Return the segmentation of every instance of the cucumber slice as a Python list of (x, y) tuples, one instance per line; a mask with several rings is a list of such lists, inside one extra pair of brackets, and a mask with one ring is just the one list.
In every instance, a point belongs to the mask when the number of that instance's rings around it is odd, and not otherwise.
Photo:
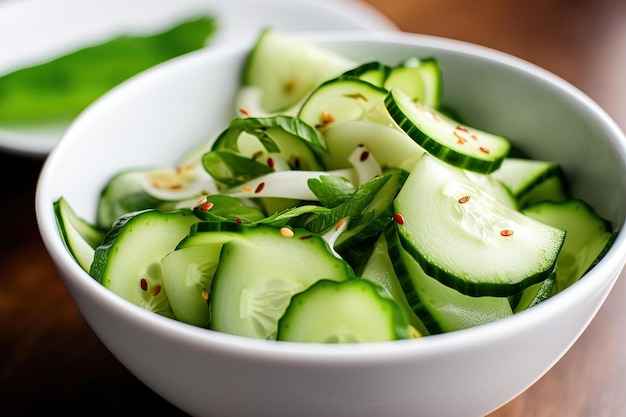
[(425, 151), (402, 131), (392, 126), (360, 120), (354, 120), (331, 124), (325, 129), (324, 137), (329, 151), (321, 157), (327, 169), (334, 169), (345, 168), (349, 166), (348, 157), (357, 146), (361, 145), (369, 150), (381, 167), (399, 168), (409, 158), (420, 156)]
[(259, 107), (269, 114), (286, 110), (300, 101), (321, 83), (329, 79), (336, 77), (355, 66), (353, 62), (342, 56), (310, 42), (268, 29), (263, 31), (259, 36), (244, 65), (242, 77), (242, 85), (246, 87), (255, 86), (261, 88)]
[(386, 232), (382, 232), (377, 238), (373, 245), (373, 249), (370, 254), (369, 257), (360, 274), (363, 279), (376, 283), (386, 291), (389, 297), (393, 298), (403, 309), (408, 318), (411, 325), (420, 335), (428, 335), (429, 333), (422, 320), (417, 316), (412, 308), (409, 304), (400, 282), (393, 268), (393, 262), (389, 254), (389, 247), (386, 237)]
[(161, 259), (161, 265), (163, 285), (173, 313), (177, 320), (202, 327), (208, 327), (210, 322), (210, 309), (208, 301), (212, 283), (223, 245), (230, 240), (243, 238), (243, 232), (248, 226), (238, 222), (216, 221), (201, 221), (190, 226), (189, 234), (180, 241), (174, 250)]
[(588, 203), (579, 199), (572, 199), (565, 202), (541, 202), (522, 211), (527, 216), (555, 227), (565, 230), (567, 234), (561, 251), (556, 262), (556, 274), (557, 290), (561, 291), (581, 278), (591, 267), (595, 265), (606, 252), (614, 240), (615, 236), (610, 223), (598, 215)]
[(420, 103), (429, 108), (435, 109), (439, 108), (442, 94), (442, 78), (440, 68), (437, 60), (433, 58), (411, 58), (396, 66), (391, 69), (383, 85), (383, 87), (389, 91), (396, 89), (400, 90), (409, 97), (412, 101)]
[(302, 292), (294, 295), (278, 325), (277, 340), (310, 343), (358, 343), (388, 341), (409, 338), (409, 324), (404, 312), (395, 301), (384, 294), (379, 286), (369, 281), (358, 278), (353, 278), (339, 282), (325, 279), (318, 281)]
[(335, 123), (354, 120), (367, 120), (370, 112), (377, 110), (380, 114), (383, 110), (383, 104), (387, 91), (363, 80), (356, 78), (339, 77), (325, 82), (320, 85), (306, 98), (301, 107), (297, 117), (322, 132), (328, 127)]
[(233, 239), (241, 238), (242, 232), (245, 228), (250, 227), (236, 222), (210, 221), (202, 221), (190, 225), (189, 232), (177, 245), (175, 250), (193, 246), (217, 244), (223, 244)]
[(103, 240), (105, 233), (102, 229), (80, 217), (78, 215), (70, 205), (65, 198), (61, 197), (53, 203), (53, 207), (58, 228), (64, 243), (66, 247), (77, 262), (84, 270), (88, 272), (92, 263), (95, 249)]
[(105, 287), (129, 301), (141, 307), (169, 317), (173, 317), (163, 286), (160, 264), (161, 259), (175, 248), (181, 239), (188, 234), (191, 226), (200, 220), (189, 210), (181, 210), (173, 212), (163, 212), (156, 210), (145, 210), (127, 214), (116, 220), (100, 246), (95, 249), (94, 259), (89, 272), (91, 276)]
[(220, 252), (223, 245), (219, 243), (190, 246), (175, 250), (164, 256), (161, 262), (161, 266), (163, 287), (175, 319), (193, 325), (208, 328), (210, 320), (209, 297), (212, 280), (219, 261)]
[(212, 313), (211, 328), (217, 331), (244, 336), (265, 339), (275, 339), (278, 324), (293, 295), (304, 290), (320, 279), (342, 281), (354, 275), (347, 263), (333, 255), (326, 243), (320, 236), (301, 229), (276, 228), (260, 225), (242, 230), (242, 234), (245, 238), (232, 240), (224, 244), (219, 264), (212, 283), (210, 303)]
[(386, 108), (399, 127), (403, 130), (424, 149), (436, 157), (452, 165), (472, 171), (485, 174), (497, 169), (509, 152), (510, 143), (506, 138), (483, 131), (462, 125), (455, 120), (434, 109), (418, 104), (402, 91), (396, 89), (389, 92), (385, 100)]
[(442, 94), (442, 76), (438, 61), (431, 57), (422, 58), (412, 57), (393, 67), (374, 61), (362, 64), (344, 73), (341, 77), (360, 79), (387, 90), (399, 89), (409, 96), (413, 101), (417, 101), (431, 108), (439, 108)]
[(111, 178), (102, 190), (99, 197), (97, 209), (97, 223), (99, 227), (106, 228), (110, 228), (116, 219), (128, 213), (156, 207), (160, 204), (160, 200), (150, 195), (144, 190), (142, 180), (146, 173), (146, 169), (129, 169), (118, 173)]
[(378, 87), (382, 87), (391, 69), (390, 67), (377, 61), (370, 61), (372, 62), (367, 62), (345, 72), (339, 77), (344, 78), (357, 78), (372, 84)]
[(489, 174), (480, 174), (470, 171), (465, 170), (465, 173), (470, 180), (501, 203), (515, 210), (519, 209), (518, 200), (513, 195), (508, 187), (495, 177)]
[(430, 334), (455, 331), (480, 325), (511, 316), (513, 314), (509, 300), (505, 297), (482, 296), (478, 297), (465, 295), (443, 284), (436, 279), (428, 275), (416, 260), (402, 246), (395, 232), (392, 228), (386, 235), (389, 241), (389, 249), (395, 272), (411, 306), (426, 326)]
[(519, 295), (519, 299), (516, 301), (514, 309), (514, 314), (532, 307), (546, 300), (556, 293), (556, 272), (554, 272), (545, 280), (527, 288)]
[(403, 247), (416, 259), (427, 274), (464, 294), (476, 296), (508, 296), (519, 292), (529, 286), (546, 278), (552, 271), (565, 237), (563, 230), (539, 222), (504, 205), (475, 185), (462, 170), (442, 162), (428, 154), (424, 154), (416, 164), (395, 200), (396, 224)]
[(158, 209), (164, 211), (170, 211), (189, 201), (193, 202), (204, 195), (216, 192), (217, 187), (200, 163), (172, 168), (140, 168), (125, 170), (113, 176), (100, 193), (97, 209), (97, 223), (99, 227), (108, 228), (119, 217), (128, 213), (148, 209)]
[(517, 200), (519, 208), (525, 208), (542, 201), (549, 201), (562, 202), (568, 200), (570, 196), (569, 190), (564, 172), (560, 164), (550, 161), (536, 160), (521, 158), (505, 158), (498, 170), (494, 171), (490, 175), (502, 182), (510, 190), (512, 195)]

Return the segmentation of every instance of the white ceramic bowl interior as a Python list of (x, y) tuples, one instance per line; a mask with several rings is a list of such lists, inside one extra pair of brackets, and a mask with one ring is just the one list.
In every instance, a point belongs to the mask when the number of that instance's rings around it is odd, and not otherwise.
[[(508, 319), (462, 331), (405, 341), (354, 345), (308, 345), (255, 340), (199, 329), (140, 309), (102, 287), (82, 271), (67, 252), (56, 229), (52, 202), (63, 195), (84, 218), (93, 219), (99, 190), (112, 174), (127, 167), (171, 165), (191, 146), (210, 137), (233, 117), (233, 101), (246, 48), (230, 46), (194, 53), (150, 70), (106, 95), (77, 119), (46, 161), (37, 190), (36, 209), (42, 237), (74, 301), (99, 338), (130, 371), (161, 396), (192, 415), (223, 416), (382, 416), (475, 417), (485, 415), (514, 398), (541, 377), (570, 347), (592, 319), (622, 271), (626, 249), (624, 235), (619, 236), (610, 252), (584, 279), (544, 303)], [(360, 61), (377, 60), (393, 64), (411, 56), (435, 56), (441, 63), (444, 79), (444, 102), (452, 105), (474, 125), (507, 136), (535, 157), (561, 162), (572, 182), (574, 195), (586, 199), (619, 230), (624, 225), (626, 194), (626, 140), (620, 129), (592, 100), (571, 85), (534, 65), (495, 51), (460, 42), (424, 36), (399, 33), (327, 33), (300, 34)]]

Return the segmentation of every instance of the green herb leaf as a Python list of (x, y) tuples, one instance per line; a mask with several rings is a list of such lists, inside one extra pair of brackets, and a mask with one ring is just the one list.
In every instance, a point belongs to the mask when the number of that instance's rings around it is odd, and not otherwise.
[(308, 186), (318, 199), (323, 206), (331, 208), (343, 203), (350, 198), (356, 189), (352, 183), (346, 178), (334, 175), (322, 175), (318, 178), (312, 178), (307, 181)]
[(329, 228), (334, 226), (341, 218), (357, 216), (361, 214), (365, 208), (389, 179), (390, 175), (376, 177), (363, 184), (356, 189), (349, 199), (325, 212), (321, 212), (314, 218), (305, 225), (306, 229), (312, 232), (319, 233)]
[(274, 153), (279, 153), (288, 161), (294, 157), (299, 158), (302, 154), (306, 160), (315, 160), (314, 165), (304, 167), (294, 166), (293, 169), (322, 169), (322, 164), (318, 159), (319, 155), (327, 151), (325, 143), (319, 132), (314, 128), (298, 118), (283, 115), (265, 118), (234, 118), (229, 125), (217, 138), (212, 148), (214, 150), (228, 150), (239, 154), (239, 140), (241, 135), (245, 133), (255, 136), (267, 152)]
[(202, 163), (205, 170), (217, 181), (230, 186), (238, 185), (259, 176), (273, 172), (273, 169), (266, 165), (249, 158), (227, 151), (211, 151), (206, 153), (202, 157)]
[(216, 222), (234, 222), (247, 224), (257, 222), (265, 218), (265, 216), (261, 210), (244, 205), (239, 198), (223, 195), (212, 195), (206, 197), (201, 204), (198, 204), (193, 210), (196, 215), (202, 220)]

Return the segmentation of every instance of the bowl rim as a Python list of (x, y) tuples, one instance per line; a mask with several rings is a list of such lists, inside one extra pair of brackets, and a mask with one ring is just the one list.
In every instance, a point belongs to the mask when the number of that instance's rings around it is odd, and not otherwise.
[[(439, 356), (445, 352), (462, 350), (491, 341), (501, 340), (550, 318), (557, 318), (566, 305), (579, 302), (592, 293), (614, 286), (623, 267), (626, 250), (626, 236), (619, 234), (612, 247), (603, 258), (584, 278), (565, 290), (531, 309), (497, 321), (466, 329), (409, 340), (355, 344), (339, 344), (335, 345), (268, 341), (221, 333), (194, 326), (161, 316), (137, 306), (104, 288), (81, 269), (64, 246), (57, 231), (52, 205), (55, 198), (48, 190), (48, 182), (53, 181), (55, 165), (60, 163), (66, 148), (71, 145), (73, 134), (77, 126), (89, 123), (90, 119), (98, 116), (101, 107), (122, 96), (127, 88), (164, 71), (175, 71), (177, 67), (207, 54), (216, 59), (225, 54), (236, 54), (248, 49), (248, 45), (232, 45), (194, 52), (157, 66), (131, 79), (106, 94), (77, 118), (45, 161), (37, 184), (35, 200), (36, 218), (42, 239), (65, 284), (70, 283), (88, 296), (145, 327), (146, 331), (160, 333), (163, 337), (184, 342), (200, 349), (216, 349), (231, 355), (255, 356), (268, 361), (285, 362), (306, 360), (347, 365), (367, 361), (398, 362), (414, 356)], [(614, 120), (592, 99), (576, 87), (556, 75), (525, 60), (491, 48), (463, 41), (422, 34), (391, 31), (345, 31), (306, 31), (294, 35), (315, 41), (372, 42), (427, 46), (465, 55), (479, 55), (483, 58), (542, 79), (557, 88), (591, 113), (601, 124), (618, 150), (622, 161), (626, 161), (626, 136)], [(581, 334), (595, 315), (596, 309), (577, 336)], [(576, 336), (563, 353), (576, 341)]]

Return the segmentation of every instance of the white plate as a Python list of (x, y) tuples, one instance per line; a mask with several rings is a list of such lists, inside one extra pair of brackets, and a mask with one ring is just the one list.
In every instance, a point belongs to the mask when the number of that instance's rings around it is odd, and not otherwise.
[[(232, 42), (252, 42), (262, 28), (270, 27), (286, 31), (326, 29), (352, 29), (397, 30), (396, 26), (368, 5), (357, 0), (178, 0), (174, 1), (154, 0), (116, 0), (98, 1), (76, 0), (0, 0), (0, 76), (22, 67), (39, 63), (84, 46), (109, 39), (116, 31), (139, 33), (166, 26), (185, 16), (208, 11), (217, 19), (218, 29), (211, 41), (210, 45)], [(36, 157), (45, 157), (63, 135), (66, 126), (48, 127), (27, 127), (21, 131), (0, 129), (0, 150)]]

